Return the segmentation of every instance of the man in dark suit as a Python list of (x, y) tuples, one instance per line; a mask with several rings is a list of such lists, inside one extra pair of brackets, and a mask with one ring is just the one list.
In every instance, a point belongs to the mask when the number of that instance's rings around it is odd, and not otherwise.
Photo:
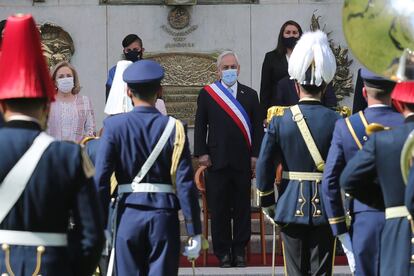
[[(277, 93), (276, 95), (277, 99), (274, 104), (278, 106), (291, 106), (297, 104), (299, 101), (299, 87), (292, 78), (291, 80), (289, 75), (278, 81), (277, 87)], [(322, 94), (321, 98), (321, 102), (324, 106), (329, 107), (334, 107), (337, 105), (337, 101), (335, 93), (331, 84), (328, 84), (325, 90)]]
[(339, 177), (346, 164), (362, 147), (369, 137), (365, 130), (367, 124), (378, 123), (386, 127), (393, 127), (403, 124), (403, 116), (391, 109), (391, 93), (396, 83), (389, 80), (384, 79), (362, 68), (361, 76), (364, 81), (363, 93), (368, 103), (368, 108), (346, 119), (339, 120), (336, 125), (327, 159), (327, 164), (324, 171), (324, 178), (322, 182), (322, 191), (324, 195), (325, 209), (334, 235), (339, 237), (345, 249), (353, 251), (355, 259), (355, 275), (379, 275), (380, 254), (380, 240), (385, 218), (383, 210), (379, 210), (362, 203), (357, 200), (349, 199), (347, 205), (349, 214), (352, 218), (352, 227), (350, 231), (352, 235), (352, 246), (350, 242), (346, 221), (339, 183)]
[[(198, 157), (199, 164), (208, 167), (206, 189), (208, 205), (211, 213), (211, 220), (212, 236), (214, 253), (220, 261), (220, 267), (228, 267), (232, 265), (240, 267), (245, 266), (245, 248), (250, 238), (251, 231), (250, 212), (250, 201), (251, 179), (254, 174), (256, 161), (263, 133), (262, 121), (260, 107), (256, 91), (238, 82), (237, 78), (240, 70), (238, 59), (234, 52), (227, 51), (218, 56), (217, 64), (220, 80), (203, 88), (198, 95), (194, 137), (194, 155)], [(230, 221), (233, 220), (233, 228)]]
[[(9, 17), (5, 32), (0, 61), (0, 104), (5, 116), (6, 124), (0, 131), (0, 150), (2, 157), (0, 161), (0, 243), (2, 247), (0, 254), (0, 275), (42, 275), (87, 276), (94, 272), (101, 252), (104, 239), (102, 215), (93, 181), (94, 168), (80, 146), (72, 143), (57, 141), (43, 132), (46, 125), (50, 104), (54, 99), (56, 92), (41, 50), (39, 32), (31, 15), (18, 15)], [(70, 217), (74, 225), (68, 226)]]
[[(336, 112), (323, 106), (320, 101), (321, 93), (334, 76), (336, 68), (335, 58), (329, 47), (327, 35), (320, 31), (304, 34), (293, 49), (289, 65), (289, 72), (299, 85), (300, 89), (300, 100), (298, 104), (287, 109), (283, 115), (273, 117), (263, 140), (257, 165), (257, 187), (259, 192), (261, 204), (265, 212), (281, 226), (281, 233), (285, 263), (285, 270), (287, 275), (332, 275), (334, 251), (334, 238), (329, 227), (324, 208), (323, 199), (319, 186), (322, 179), (322, 173), (329, 147), (336, 120), (340, 118)], [(278, 191), (278, 199), (275, 203), (275, 179), (277, 164), (281, 162), (283, 167), (282, 178)], [(317, 58), (306, 58), (314, 55), (313, 50), (322, 48), (323, 55)], [(313, 64), (319, 64), (318, 68)]]
[(392, 98), (398, 109), (405, 117), (405, 123), (390, 130), (373, 134), (365, 144), (347, 164), (340, 178), (340, 186), (350, 195), (363, 203), (373, 206), (385, 205), (385, 224), (381, 234), (380, 259), (380, 275), (409, 275), (412, 258), (412, 234), (408, 209), (404, 206), (405, 186), (401, 173), (400, 162), (401, 151), (408, 135), (414, 128), (414, 82), (397, 83), (392, 94)]
[(119, 195), (118, 227), (115, 238), (116, 266), (117, 275), (178, 275), (180, 245), (180, 236), (178, 210), (182, 209), (186, 224), (187, 232), (190, 237), (191, 245), (185, 248), (185, 253), (189, 259), (197, 259), (201, 246), (201, 225), (197, 191), (194, 183), (189, 146), (182, 123), (173, 118), (162, 115), (155, 107), (156, 98), (161, 89), (161, 81), (164, 76), (164, 70), (157, 62), (149, 60), (140, 60), (129, 66), (122, 75), (128, 86), (128, 94), (134, 104), (134, 109), (129, 112), (108, 117), (104, 122), (104, 131), (99, 143), (99, 149), (96, 159), (96, 173), (95, 180), (103, 205), (108, 213), (110, 197), (110, 178), (114, 171), (118, 184), (117, 191)]
[(353, 114), (363, 110), (367, 107), (367, 101), (365, 97), (363, 96), (363, 92), (362, 92), (364, 85), (363, 80), (361, 76), (361, 70), (364, 70), (362, 69), (363, 68), (359, 69), (357, 74), (357, 78), (354, 91), (353, 104), (352, 112)]

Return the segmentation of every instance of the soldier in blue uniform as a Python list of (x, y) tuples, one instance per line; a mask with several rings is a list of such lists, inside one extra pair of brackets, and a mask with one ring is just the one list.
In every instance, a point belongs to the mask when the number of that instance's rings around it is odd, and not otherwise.
[(373, 134), (365, 144), (347, 164), (340, 178), (340, 185), (345, 191), (358, 200), (371, 206), (378, 206), (385, 205), (385, 224), (381, 235), (380, 258), (380, 275), (409, 275), (410, 260), (412, 260), (412, 247), (410, 222), (407, 218), (409, 213), (404, 204), (405, 187), (400, 168), (400, 157), (402, 148), (408, 135), (414, 128), (414, 83), (397, 83), (392, 94), (392, 98), (398, 109), (405, 116), (405, 123), (390, 130)]
[(348, 203), (349, 209), (347, 210), (352, 218), (352, 244), (345, 244), (350, 240), (345, 220), (345, 213), (339, 183), (339, 177), (346, 164), (356, 153), (368, 139), (368, 135), (365, 130), (366, 126), (371, 123), (377, 123), (387, 127), (394, 127), (403, 124), (403, 116), (391, 108), (391, 93), (396, 83), (380, 77), (365, 69), (361, 69), (361, 76), (364, 82), (364, 86), (361, 90), (368, 102), (368, 108), (355, 114), (348, 118), (337, 121), (327, 159), (322, 186), (323, 196), (326, 213), (334, 235), (339, 237), (346, 251), (352, 247), (355, 259), (355, 275), (379, 275), (380, 239), (383, 226), (385, 222), (384, 212), (355, 200), (350, 199)]
[[(50, 104), (54, 99), (55, 89), (50, 77), (44, 57), (41, 50), (39, 33), (31, 15), (18, 15), (9, 17), (5, 31), (2, 52), (0, 59), (0, 104), (6, 120), (5, 126), (0, 129), (0, 231), (0, 243), (2, 247), (0, 254), (0, 271), (1, 275), (67, 275), (91, 275), (96, 267), (101, 252), (104, 239), (102, 215), (98, 198), (92, 179), (94, 168), (80, 146), (72, 143), (56, 141), (43, 132), (47, 120)], [(74, 224), (69, 228), (69, 217)]]
[(116, 272), (120, 275), (177, 275), (179, 262), (180, 238), (178, 211), (181, 207), (184, 215), (188, 234), (191, 238), (192, 245), (185, 248), (185, 254), (191, 259), (197, 258), (200, 250), (201, 242), (201, 228), (198, 195), (193, 179), (193, 174), (189, 147), (182, 123), (170, 117), (162, 115), (154, 106), (158, 91), (162, 89), (160, 84), (165, 72), (158, 63), (150, 60), (140, 60), (129, 66), (123, 74), (123, 79), (128, 85), (128, 93), (134, 104), (134, 109), (130, 112), (109, 117), (104, 122), (104, 128), (96, 161), (96, 175), (95, 179), (104, 206), (109, 206), (109, 193), (110, 175), (114, 172), (118, 183), (119, 205), (119, 226), (116, 232), (115, 247)]
[[(286, 275), (331, 275), (335, 246), (335, 241), (324, 212), (323, 195), (319, 192), (324, 162), (328, 152), (336, 120), (340, 118), (338, 114), (322, 105), (320, 99), (322, 93), (328, 83), (333, 79), (336, 67), (335, 58), (330, 48), (326, 35), (320, 31), (309, 33), (305, 33), (298, 42), (293, 51), (289, 63), (289, 75), (296, 80), (300, 88), (300, 99), (298, 104), (286, 110), (284, 115), (275, 117), (271, 121), (263, 141), (257, 164), (257, 185), (261, 201), (261, 205), (269, 216), (274, 217), (275, 222), (281, 226), (281, 233), (285, 263)], [(275, 207), (275, 193), (274, 186), (277, 163), (282, 162), (283, 170), (282, 179), (278, 192), (278, 199)], [(314, 49), (322, 49), (323, 54), (319, 55)]]

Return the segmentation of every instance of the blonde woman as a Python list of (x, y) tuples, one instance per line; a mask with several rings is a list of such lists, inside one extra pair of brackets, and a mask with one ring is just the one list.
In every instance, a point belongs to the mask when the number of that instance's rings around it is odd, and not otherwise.
[(52, 103), (48, 124), (48, 134), (60, 140), (65, 140), (79, 142), (87, 136), (91, 136), (95, 135), (96, 128), (94, 114), (91, 103), (88, 97), (79, 94), (80, 88), (78, 75), (74, 67), (67, 62), (61, 62), (56, 65), (52, 72), (52, 78), (55, 84), (57, 93), (56, 96), (56, 101)]

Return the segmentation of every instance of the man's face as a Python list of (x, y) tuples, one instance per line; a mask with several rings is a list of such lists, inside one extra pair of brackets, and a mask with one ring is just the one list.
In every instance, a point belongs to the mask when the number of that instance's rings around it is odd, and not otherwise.
[(231, 54), (224, 56), (221, 61), (220, 65), (218, 69), (219, 75), (221, 77), (223, 71), (231, 69), (237, 69), (237, 75), (239, 75), (240, 69), (240, 67), (236, 60), (236, 58)]
[(124, 53), (129, 53), (127, 52), (135, 51), (139, 52), (142, 51), (142, 48), (139, 42), (137, 41), (135, 41), (129, 45), (128, 46), (124, 48)]

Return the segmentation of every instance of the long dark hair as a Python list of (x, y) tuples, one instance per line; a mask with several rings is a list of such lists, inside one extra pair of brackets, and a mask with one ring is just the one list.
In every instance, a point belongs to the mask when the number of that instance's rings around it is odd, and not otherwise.
[(283, 34), (285, 29), (288, 25), (292, 25), (296, 27), (298, 29), (299, 33), (299, 36), (300, 38), (303, 33), (301, 26), (296, 22), (292, 20), (289, 20), (285, 22), (280, 29), (277, 46), (275, 50), (280, 54), (283, 55), (287, 53), (287, 49), (286, 48), (283, 44), (282, 40), (283, 38)]

